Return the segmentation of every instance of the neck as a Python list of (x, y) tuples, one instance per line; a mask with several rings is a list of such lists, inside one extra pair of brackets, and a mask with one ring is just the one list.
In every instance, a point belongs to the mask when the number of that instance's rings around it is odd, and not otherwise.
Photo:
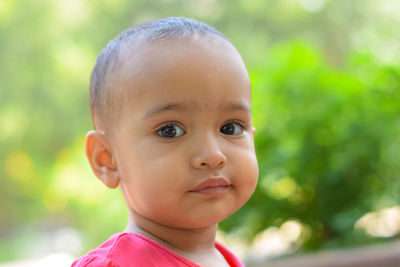
[(131, 212), (125, 232), (130, 232), (140, 234), (157, 242), (178, 253), (188, 253), (215, 250), (215, 240), (217, 227), (217, 223), (204, 228), (194, 229), (188, 229), (174, 228), (156, 223), (134, 212)]

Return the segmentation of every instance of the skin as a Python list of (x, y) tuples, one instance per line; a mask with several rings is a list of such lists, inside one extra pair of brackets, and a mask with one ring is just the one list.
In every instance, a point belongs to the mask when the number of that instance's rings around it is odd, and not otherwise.
[[(120, 187), (130, 212), (129, 222), (125, 231), (139, 233), (160, 243), (201, 266), (228, 266), (224, 258), (215, 248), (215, 236), (218, 222), (229, 216), (245, 204), (254, 191), (258, 176), (258, 169), (254, 146), (254, 129), (251, 123), (250, 98), (250, 83), (246, 69), (239, 54), (231, 44), (219, 38), (195, 37), (182, 40), (159, 41), (151, 44), (139, 44), (136, 49), (141, 54), (129, 55), (129, 51), (123, 51), (127, 56), (123, 57), (115, 85), (122, 92), (128, 92), (121, 116), (111, 132), (93, 131), (88, 133), (86, 143), (86, 152), (93, 171), (109, 188)], [(228, 181), (229, 185), (220, 194), (208, 195), (191, 191), (202, 182), (216, 177)], [(177, 134), (168, 138), (164, 135), (169, 130), (175, 130)], [(234, 131), (225, 131), (227, 127)]]

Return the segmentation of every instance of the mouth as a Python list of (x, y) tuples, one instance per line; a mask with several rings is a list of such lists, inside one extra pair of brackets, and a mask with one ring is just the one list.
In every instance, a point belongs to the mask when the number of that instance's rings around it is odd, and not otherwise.
[(213, 197), (221, 196), (222, 195), (228, 191), (232, 185), (227, 179), (218, 177), (219, 178), (209, 178), (202, 182), (192, 189), (187, 192)]

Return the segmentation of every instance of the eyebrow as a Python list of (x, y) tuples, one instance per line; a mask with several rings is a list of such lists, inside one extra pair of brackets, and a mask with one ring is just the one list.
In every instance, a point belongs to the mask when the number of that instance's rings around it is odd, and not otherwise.
[(245, 111), (249, 113), (251, 113), (251, 109), (249, 105), (246, 103), (242, 101), (238, 102), (229, 103), (227, 104), (222, 106), (222, 110), (228, 111), (232, 111), (241, 110)]
[(157, 105), (153, 107), (146, 111), (143, 117), (143, 119), (146, 119), (153, 116), (163, 112), (165, 111), (178, 110), (187, 110), (187, 105), (183, 103), (169, 103), (167, 104), (163, 104)]
[[(185, 111), (189, 109), (189, 105), (185, 103), (181, 102), (177, 103), (170, 103), (157, 105), (147, 110), (143, 116), (143, 120), (148, 118), (166, 111)], [(251, 114), (251, 110), (250, 106), (245, 103), (241, 101), (241, 102), (228, 103), (222, 106), (220, 110), (227, 111), (235, 111), (240, 110), (245, 111)], [(195, 104), (191, 105), (190, 106), (196, 108), (194, 109), (199, 109), (199, 106)]]

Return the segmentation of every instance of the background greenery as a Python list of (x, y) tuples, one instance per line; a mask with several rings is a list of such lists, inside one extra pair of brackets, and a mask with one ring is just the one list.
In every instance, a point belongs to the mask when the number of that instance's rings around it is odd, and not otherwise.
[(241, 53), (249, 70), (253, 89), (253, 119), (257, 129), (256, 146), (260, 167), (260, 183), (250, 202), (236, 214), (221, 224), (221, 229), (228, 232), (240, 232), (241, 239), (250, 240), (257, 233), (270, 226), (278, 226), (290, 219), (296, 219), (307, 227), (308, 233), (301, 247), (302, 251), (366, 244), (382, 240), (354, 230), (354, 222), (367, 212), (400, 204), (400, 52), (398, 38), (400, 1), (392, 0), (263, 0), (161, 0), (155, 1), (135, 0), (36, 0), (0, 0), (0, 165), (0, 261), (33, 256), (37, 247), (47, 248), (42, 235), (50, 236), (58, 229), (77, 229), (83, 238), (83, 246), (75, 250), (78, 254), (95, 247), (113, 233), (123, 230), (126, 220), (126, 210), (118, 191), (109, 191), (92, 175), (83, 153), (84, 135), (92, 127), (88, 102), (88, 83), (90, 72), (99, 51), (122, 30), (137, 23), (164, 16), (189, 16), (208, 22), (231, 38)]

